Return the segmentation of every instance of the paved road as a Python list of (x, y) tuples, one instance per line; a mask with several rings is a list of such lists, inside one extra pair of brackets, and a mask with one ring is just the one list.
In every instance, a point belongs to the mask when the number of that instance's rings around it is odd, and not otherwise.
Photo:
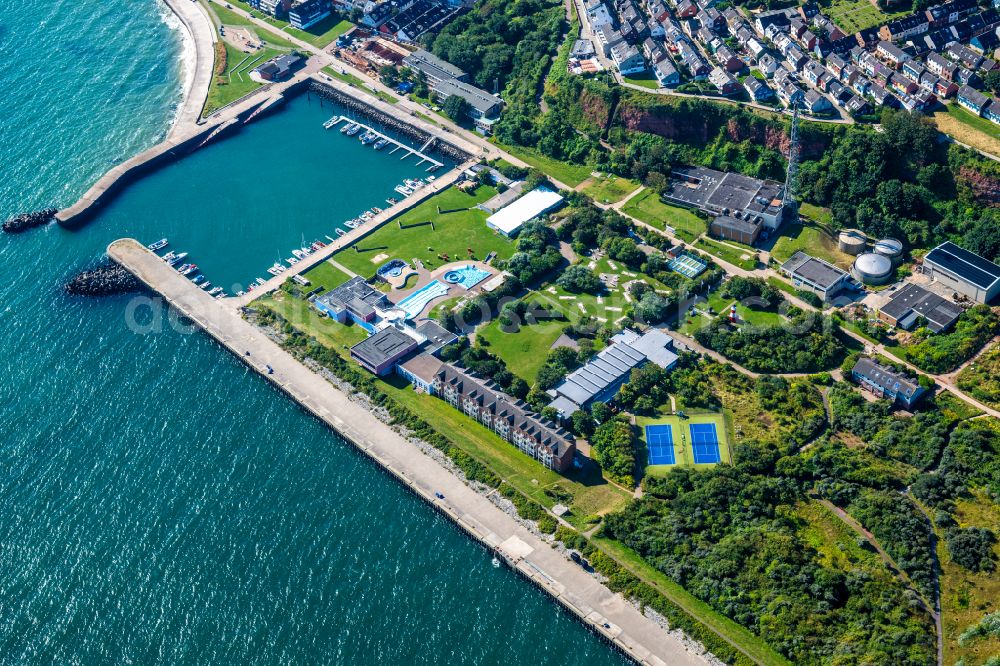
[(674, 635), (666, 631), (528, 530), (392, 429), (316, 373), (309, 370), (231, 308), (208, 296), (136, 241), (127, 238), (110, 244), (108, 253), (229, 350), (366, 453), (479, 540), (501, 553), (511, 564), (581, 618), (583, 622), (643, 664), (654, 666), (704, 666), (709, 660), (693, 652)]

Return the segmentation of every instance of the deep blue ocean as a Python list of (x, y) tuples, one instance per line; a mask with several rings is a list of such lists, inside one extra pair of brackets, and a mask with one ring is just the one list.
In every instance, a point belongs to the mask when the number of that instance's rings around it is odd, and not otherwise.
[[(538, 591), (506, 569), (494, 569), (486, 552), (200, 333), (135, 334), (126, 324), (127, 297), (94, 300), (66, 297), (60, 287), (74, 272), (100, 259), (109, 241), (128, 235), (148, 242), (167, 235), (219, 283), (251, 279), (304, 239), (332, 235), (337, 224), (392, 194), (391, 185), (420, 171), (370, 154), (320, 127), (333, 111), (303, 97), (284, 111), (134, 185), (90, 225), (74, 233), (54, 226), (0, 239), (0, 527), (0, 664), (312, 664), (621, 664), (620, 658)], [(182, 40), (157, 0), (0, 2), (0, 218), (41, 207), (69, 205), (111, 165), (159, 141), (170, 127), (180, 95)]]

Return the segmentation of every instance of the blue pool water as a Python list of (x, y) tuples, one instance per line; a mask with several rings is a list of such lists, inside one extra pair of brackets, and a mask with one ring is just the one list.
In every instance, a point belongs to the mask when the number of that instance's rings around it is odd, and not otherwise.
[(397, 306), (405, 311), (408, 319), (413, 318), (420, 314), (430, 301), (446, 294), (450, 288), (439, 280), (434, 280), (398, 303)]
[(484, 270), (473, 265), (468, 265), (463, 267), (449, 271), (442, 277), (446, 282), (459, 285), (466, 289), (470, 289), (491, 275), (489, 271)]

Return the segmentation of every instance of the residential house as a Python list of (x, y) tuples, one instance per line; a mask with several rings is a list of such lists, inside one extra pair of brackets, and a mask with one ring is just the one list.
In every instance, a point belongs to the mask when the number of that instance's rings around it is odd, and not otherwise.
[(292, 27), (297, 29), (304, 30), (312, 26), (321, 21), (330, 15), (332, 11), (332, 4), (331, 0), (299, 0), (290, 7), (288, 14), (288, 20)]
[(878, 43), (881, 38), (879, 28), (872, 27), (860, 31), (855, 34), (855, 37), (859, 47), (863, 49), (873, 48)]
[(948, 46), (945, 52), (948, 57), (965, 67), (971, 70), (976, 70), (984, 59), (982, 55), (959, 43), (953, 43)]
[(643, 72), (646, 68), (646, 63), (642, 55), (635, 46), (623, 42), (612, 47), (611, 49), (610, 56), (622, 75), (628, 75)]
[(845, 107), (852, 115), (857, 116), (870, 115), (873, 111), (871, 105), (861, 97), (857, 95), (852, 95), (850, 99), (846, 102)]
[(901, 64), (911, 58), (908, 54), (894, 44), (885, 40), (881, 40), (878, 44), (875, 52), (883, 61), (891, 64), (894, 68), (898, 68)]
[(952, 0), (952, 1), (928, 7), (925, 11), (925, 16), (932, 27), (937, 28), (956, 23), (964, 16), (974, 11), (978, 8), (975, 0)]
[(921, 63), (915, 60), (908, 60), (903, 63), (901, 71), (904, 76), (914, 81), (919, 82), (921, 78), (927, 71)]
[(959, 105), (978, 115), (982, 115), (983, 112), (990, 100), (987, 96), (971, 87), (967, 85), (963, 85), (957, 92), (956, 100)]
[(709, 81), (716, 87), (720, 94), (727, 96), (738, 93), (741, 88), (739, 81), (728, 72), (720, 68), (716, 67), (709, 74)]
[(757, 32), (763, 35), (769, 26), (774, 25), (786, 31), (790, 24), (790, 20), (785, 10), (773, 10), (759, 13), (755, 17), (753, 23)]
[(751, 38), (746, 44), (745, 46), (751, 57), (755, 60), (759, 59), (766, 51), (765, 46), (760, 41), (755, 38)]
[(775, 95), (773, 90), (754, 76), (746, 76), (743, 82), (744, 87), (752, 100), (756, 102), (762, 102), (774, 99)]
[(770, 53), (763, 53), (757, 61), (757, 67), (767, 78), (771, 78), (779, 68), (778, 62)]
[(922, 14), (918, 13), (916, 14), (911, 14), (889, 22), (881, 27), (878, 32), (881, 39), (887, 41), (897, 41), (922, 34), (927, 32), (930, 26), (927, 18)]
[(828, 99), (822, 94), (815, 90), (809, 90), (805, 92), (802, 102), (802, 106), (811, 113), (815, 114), (830, 110), (833, 106)]
[(679, 73), (671, 60), (668, 58), (654, 64), (653, 69), (654, 75), (661, 86), (668, 87), (676, 86), (680, 84), (680, 77)]
[(908, 409), (912, 408), (924, 393), (924, 389), (915, 378), (908, 377), (867, 357), (861, 357), (854, 366), (851, 372), (852, 377), (864, 388), (881, 398), (887, 399)]
[(663, 45), (655, 41), (650, 37), (643, 42), (643, 53), (646, 58), (652, 65), (660, 62), (668, 57), (666, 50)]
[(958, 68), (956, 64), (939, 54), (932, 52), (927, 55), (926, 60), (926, 65), (929, 71), (948, 81), (953, 81)]
[(1000, 124), (1000, 103), (996, 100), (991, 100), (989, 104), (983, 109), (983, 117), (996, 124)]
[(730, 49), (726, 46), (722, 46), (715, 52), (715, 57), (720, 66), (729, 72), (738, 72), (745, 68), (745, 63)]

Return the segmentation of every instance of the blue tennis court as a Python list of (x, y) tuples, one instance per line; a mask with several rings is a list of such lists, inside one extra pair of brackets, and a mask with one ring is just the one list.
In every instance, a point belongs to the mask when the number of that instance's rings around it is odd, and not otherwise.
[(704, 423), (700, 424), (689, 424), (693, 454), (695, 464), (706, 464), (719, 463), (721, 459), (719, 448), (719, 442), (715, 423)]
[(664, 424), (650, 425), (645, 426), (645, 432), (647, 445), (649, 454), (648, 456), (650, 465), (671, 465), (675, 464), (675, 456), (673, 444), (672, 429), (670, 425)]

